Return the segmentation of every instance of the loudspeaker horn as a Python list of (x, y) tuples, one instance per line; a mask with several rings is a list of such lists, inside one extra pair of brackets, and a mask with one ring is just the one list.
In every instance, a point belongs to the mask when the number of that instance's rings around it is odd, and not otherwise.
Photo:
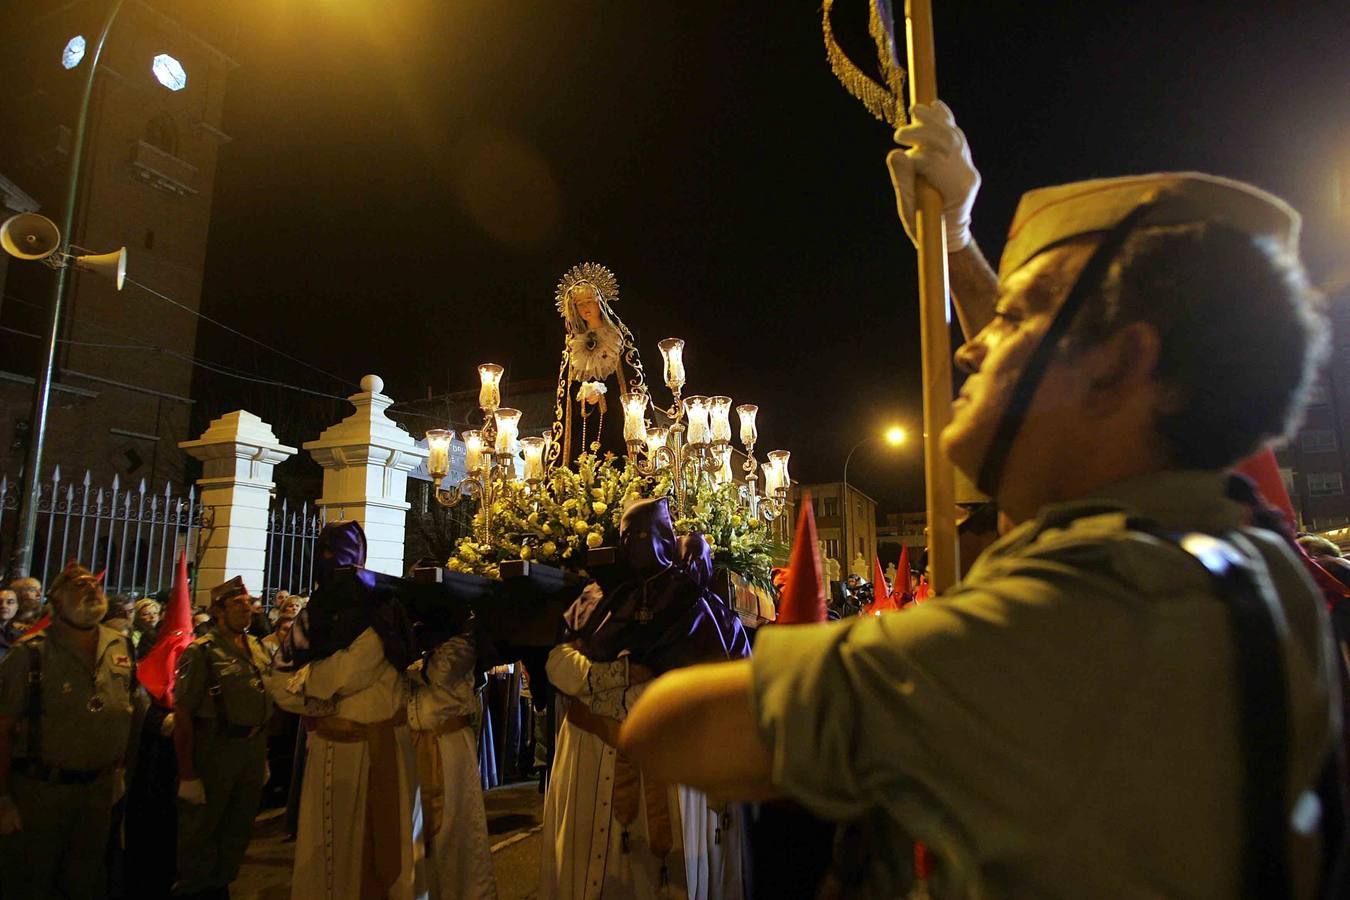
[(79, 269), (93, 272), (114, 280), (117, 291), (121, 290), (125, 281), (127, 257), (127, 252), (125, 246), (116, 251), (103, 254), (78, 256), (73, 259), (74, 265)]
[(40, 260), (50, 256), (59, 249), (61, 237), (59, 229), (50, 219), (35, 213), (22, 213), (9, 218), (0, 226), (0, 249), (12, 256), (26, 260)]

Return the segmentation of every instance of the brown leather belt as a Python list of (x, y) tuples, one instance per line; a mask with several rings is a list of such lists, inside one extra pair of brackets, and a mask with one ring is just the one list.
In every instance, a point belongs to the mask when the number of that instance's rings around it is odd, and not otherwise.
[(444, 772), (438, 746), (438, 738), (443, 735), (452, 734), (470, 726), (472, 721), (467, 716), (451, 715), (441, 725), (429, 730), (414, 730), (412, 734), (422, 795), (427, 846), (440, 828), (444, 802)]
[(399, 802), (399, 754), (395, 729), (406, 724), (406, 709), (400, 709), (394, 717), (380, 722), (364, 723), (333, 716), (315, 718), (305, 717), (304, 724), (308, 731), (334, 743), (368, 743), (369, 760), (363, 835), (360, 897), (364, 900), (383, 900), (397, 881), (402, 869), (403, 817)]
[(641, 798), (646, 798), (648, 839), (651, 852), (659, 859), (665, 857), (673, 847), (672, 825), (668, 799), (668, 786), (649, 777), (645, 777), (636, 765), (617, 749), (621, 723), (615, 719), (594, 713), (580, 699), (572, 698), (569, 702), (566, 718), (572, 725), (594, 735), (616, 750), (613, 806), (616, 818), (624, 828), (624, 849), (627, 850), (627, 827), (637, 819)]

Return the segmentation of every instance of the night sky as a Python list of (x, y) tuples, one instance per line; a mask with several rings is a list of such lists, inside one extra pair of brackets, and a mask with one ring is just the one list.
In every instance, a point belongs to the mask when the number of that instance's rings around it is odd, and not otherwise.
[[(553, 305), (554, 284), (570, 265), (590, 259), (613, 268), (622, 286), (618, 311), (637, 337), (651, 383), (660, 382), (658, 339), (684, 337), (691, 393), (724, 393), (760, 405), (761, 449), (790, 448), (799, 480), (838, 480), (848, 448), (894, 421), (917, 433), (920, 420), (915, 255), (899, 226), (884, 161), (891, 134), (834, 80), (823, 53), (818, 7), (796, 2), (525, 2), (521, 0), (238, 0), (232, 32), (219, 43), (241, 63), (230, 79), (224, 130), (233, 135), (219, 166), (202, 310), (352, 381), (346, 386), (288, 362), (229, 343), (205, 325), (198, 353), (296, 384), (345, 395), (364, 372), (377, 372), (399, 400), (473, 387), (479, 361), (500, 361), (515, 379), (555, 376), (563, 331)], [(980, 3), (935, 1), (939, 88), (968, 135), (985, 184), (975, 211), (975, 233), (995, 258), (1017, 197), (1030, 187), (1088, 177), (1190, 167), (1253, 181), (1288, 198), (1305, 214), (1305, 243), (1315, 275), (1350, 262), (1350, 226), (1334, 221), (1336, 168), (1350, 172), (1350, 3)], [(922, 508), (922, 462), (917, 445), (896, 454), (879, 441), (855, 454), (849, 478), (892, 510)], [(838, 28), (856, 59), (867, 54), (862, 0), (839, 0)]]

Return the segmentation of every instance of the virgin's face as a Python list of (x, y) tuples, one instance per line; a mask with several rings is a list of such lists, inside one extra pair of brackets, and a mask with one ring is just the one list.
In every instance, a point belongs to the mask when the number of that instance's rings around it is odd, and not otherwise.
[(581, 284), (574, 288), (571, 293), (572, 301), (578, 315), (583, 321), (588, 329), (595, 329), (602, 324), (600, 313), (598, 299), (594, 288), (589, 285)]

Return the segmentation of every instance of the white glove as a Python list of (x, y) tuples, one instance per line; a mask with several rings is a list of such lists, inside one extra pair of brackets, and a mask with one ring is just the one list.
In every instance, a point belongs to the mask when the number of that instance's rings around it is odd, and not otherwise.
[(174, 722), (175, 724), (174, 714), (171, 712), (166, 715), (159, 729), (161, 736), (166, 738), (171, 737), (174, 731)]
[(180, 780), (177, 795), (179, 799), (194, 805), (202, 805), (206, 803), (206, 795), (203, 782), (199, 778), (190, 780)]
[(0, 835), (10, 835), (23, 829), (19, 811), (11, 796), (6, 795), (0, 798)]
[(911, 124), (899, 128), (894, 135), (896, 142), (908, 146), (907, 150), (892, 150), (886, 157), (896, 195), (899, 214), (907, 235), (917, 243), (915, 232), (916, 178), (920, 175), (942, 195), (948, 253), (952, 253), (965, 248), (971, 241), (970, 225), (972, 209), (982, 179), (973, 164), (969, 147), (964, 134), (956, 124), (951, 110), (941, 100), (931, 104), (917, 104), (910, 108)]

